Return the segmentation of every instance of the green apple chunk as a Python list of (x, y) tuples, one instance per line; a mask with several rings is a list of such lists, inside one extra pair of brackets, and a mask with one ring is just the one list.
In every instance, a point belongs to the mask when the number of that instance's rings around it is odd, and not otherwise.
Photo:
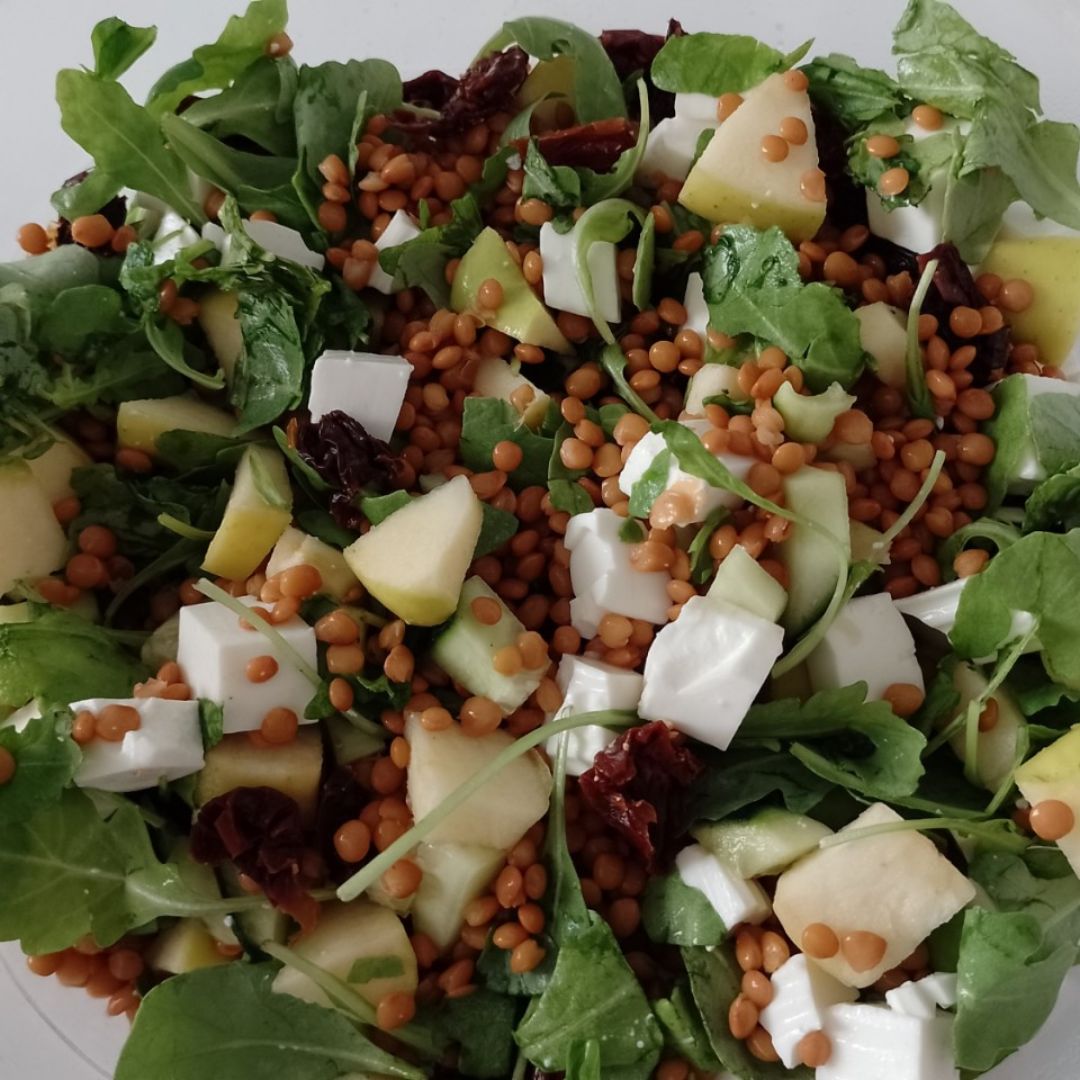
[(787, 592), (779, 582), (771, 575), (740, 545), (736, 545), (719, 565), (707, 595), (713, 599), (730, 603), (771, 622), (778, 622), (787, 603)]
[[(445, 672), (472, 693), (489, 698), (508, 713), (520, 707), (540, 683), (547, 666), (531, 670), (526, 669), (513, 676), (502, 675), (493, 665), (494, 656), (502, 648), (515, 644), (525, 627), (490, 587), (480, 577), (471, 577), (463, 585), (455, 617), (435, 641), (431, 654)], [(471, 605), (476, 599), (484, 599), (498, 605), (501, 617), (493, 624), (482, 623), (473, 612)]]
[[(534, 430), (541, 425), (547, 413), (551, 398), (501, 357), (487, 357), (480, 360), (472, 389), (478, 396), (504, 399), (521, 413), (523, 422)], [(527, 388), (531, 395), (523, 388)]]
[(345, 551), (346, 562), (367, 590), (379, 601), (410, 625), (436, 626), (454, 613), (482, 524), (482, 506), (465, 476), (457, 476), (425, 495), (415, 499), (372, 528)]
[(299, 805), (304, 821), (313, 821), (323, 766), (323, 743), (317, 725), (301, 727), (293, 741), (286, 745), (268, 749), (254, 745), (246, 733), (227, 735), (215, 746), (206, 751), (204, 767), (196, 776), (195, 805), (201, 806), (218, 796), (240, 787), (270, 787), (292, 798)]
[(51, 504), (74, 495), (71, 483), (71, 474), (76, 469), (87, 467), (92, 464), (92, 459), (73, 441), (58, 432), (50, 431), (54, 441), (43, 454), (31, 459), (27, 459), (27, 463)]
[(167, 432), (177, 430), (209, 434), (225, 437), (232, 435), (236, 425), (235, 418), (228, 413), (195, 397), (183, 395), (169, 398), (134, 400), (121, 403), (117, 415), (117, 435), (120, 446), (155, 455), (158, 437)]
[[(551, 786), (551, 771), (536, 751), (530, 751), (513, 760), (465, 802), (441, 820), (427, 838), (430, 843), (455, 843), (479, 845), (507, 851), (547, 812)], [(414, 713), (407, 718), (405, 734), (411, 751), (407, 782), (408, 800), (417, 821), (438, 810), (443, 800), (515, 742), (512, 736), (501, 730), (482, 737), (467, 736), (456, 724), (442, 731), (428, 731)]]
[(1076, 726), (1026, 762), (1016, 771), (1015, 780), (1018, 789), (1033, 807), (1047, 800), (1063, 803), (1073, 814), (1073, 827), (1056, 842), (1077, 875), (1080, 876), (1080, 815), (1080, 726)]
[[(461, 261), (455, 274), (451, 292), (451, 306), (455, 311), (471, 313), (486, 324), (507, 334), (518, 341), (550, 349), (562, 354), (573, 354), (573, 349), (558, 328), (552, 316), (525, 279), (520, 267), (509, 254), (504, 241), (494, 229), (488, 227), (479, 235)], [(492, 278), (502, 286), (503, 300), (496, 310), (479, 305), (477, 296), (480, 285)]]
[(207, 550), (202, 567), (209, 573), (232, 580), (245, 579), (254, 572), (290, 524), (292, 513), (292, 492), (284, 457), (274, 448), (263, 446), (249, 446), (241, 459), (222, 521)]
[(346, 562), (342, 551), (290, 525), (282, 534), (275, 545), (266, 568), (267, 577), (271, 577), (289, 568), (300, 565), (310, 565), (319, 571), (322, 581), (319, 592), (340, 601), (359, 583)]
[[(347, 904), (331, 903), (322, 905), (318, 926), (291, 946), (298, 955), (350, 984), (357, 994), (375, 1007), (384, 996), (395, 993), (414, 994), (418, 983), (416, 958), (403, 924), (398, 916), (387, 908), (362, 900)], [(306, 975), (293, 968), (284, 967), (274, 980), (273, 989), (313, 1003), (329, 1007), (331, 1003), (322, 990)]]
[(0, 519), (0, 595), (8, 593), (19, 581), (32, 581), (46, 576), (64, 565), (68, 552), (67, 539), (53, 511), (52, 504), (27, 463), (21, 460), (11, 460), (0, 464), (0, 505), (4, 506)]
[[(1009, 693), (1003, 687), (993, 693), (997, 708), (995, 724), (988, 730), (979, 732), (977, 740), (976, 761), (974, 771), (981, 785), (992, 792), (996, 791), (1012, 772), (1017, 758), (1018, 740), (1026, 726), (1023, 715)], [(970, 703), (981, 696), (987, 688), (987, 680), (979, 671), (967, 664), (958, 663), (953, 674), (953, 682), (961, 697), (957, 715), (965, 714)], [(950, 746), (959, 759), (966, 762), (966, 731), (962, 730), (950, 742)]]
[(828, 437), (838, 416), (849, 409), (857, 401), (854, 396), (846, 393), (840, 383), (833, 383), (821, 394), (799, 394), (789, 382), (783, 382), (774, 396), (773, 403), (784, 419), (785, 431), (790, 438), (800, 442), (821, 443)]
[(198, 321), (227, 380), (231, 383), (235, 368), (243, 352), (244, 346), (241, 325), (237, 317), (238, 299), (236, 292), (215, 290), (200, 298)]
[(184, 918), (158, 936), (146, 954), (146, 961), (153, 970), (173, 975), (181, 975), (204, 968), (223, 965), (231, 961), (218, 950), (218, 941), (198, 918)]
[[(818, 148), (807, 90), (789, 88), (784, 74), (777, 73), (744, 94), (742, 104), (720, 125), (690, 172), (678, 198), (681, 205), (715, 223), (741, 223), (764, 229), (778, 225), (795, 244), (812, 238), (823, 224), (826, 207), (823, 197), (819, 202), (810, 196), (813, 187), (804, 184), (804, 179), (819, 172)], [(762, 137), (779, 132), (781, 122), (788, 118), (798, 119), (806, 125), (807, 139), (801, 144), (788, 143), (784, 160), (772, 161), (762, 152)]]
[(907, 347), (906, 314), (899, 309), (880, 301), (855, 308), (855, 315), (860, 324), (860, 340), (862, 347), (874, 360), (873, 369), (877, 378), (888, 386), (901, 390), (905, 389), (907, 382)]
[(505, 862), (505, 853), (497, 849), (473, 844), (420, 844), (415, 858), (423, 872), (421, 884), (415, 895), (411, 913), (415, 929), (428, 935), (440, 950), (447, 950), (456, 943), (461, 930), (467, 905), (486, 891)]
[[(830, 927), (840, 940), (841, 948), (835, 956), (814, 961), (846, 986), (868, 987), (911, 954), (930, 934), (974, 899), (975, 886), (943, 856), (930, 838), (910, 829), (857, 838), (858, 829), (901, 823), (901, 817), (883, 803), (872, 805), (837, 835), (856, 834), (847, 842), (811, 852), (778, 877), (773, 910), (789, 938), (798, 945), (807, 926), (819, 923)], [(885, 947), (880, 963), (868, 968), (861, 961), (856, 969), (848, 960), (844, 946), (846, 936), (857, 933), (871, 933), (883, 939)]]

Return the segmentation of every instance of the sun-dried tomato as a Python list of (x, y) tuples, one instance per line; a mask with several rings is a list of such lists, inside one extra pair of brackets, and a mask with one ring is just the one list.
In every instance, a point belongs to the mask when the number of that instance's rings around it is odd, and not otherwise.
[(602, 32), (599, 40), (611, 60), (619, 78), (623, 81), (638, 73), (645, 74), (649, 93), (651, 119), (654, 124), (661, 119), (674, 115), (674, 93), (657, 89), (652, 83), (649, 73), (653, 60), (668, 38), (682, 36), (685, 32), (678, 20), (670, 19), (666, 36), (651, 34), (638, 30), (607, 30)]
[(345, 768), (338, 768), (331, 772), (323, 783), (320, 795), (316, 820), (316, 831), (320, 851), (326, 862), (333, 880), (340, 882), (357, 868), (342, 861), (334, 844), (334, 836), (343, 824), (358, 817), (370, 799), (350, 770)]
[(459, 80), (445, 72), (438, 69), (433, 69), (403, 83), (403, 101), (419, 107), (442, 110), (458, 88)]
[(681, 742), (681, 736), (662, 722), (652, 722), (628, 730), (606, 749), (597, 755), (593, 767), (581, 776), (578, 787), (585, 803), (633, 846), (645, 861), (649, 871), (668, 862), (682, 828), (684, 805), (688, 787), (703, 768), (702, 762)]
[[(624, 118), (614, 118), (545, 133), (534, 137), (541, 155), (553, 166), (588, 167), (600, 173), (610, 170), (623, 152), (634, 146), (637, 138), (637, 125)], [(515, 145), (522, 154), (526, 152), (528, 139), (516, 140)]]

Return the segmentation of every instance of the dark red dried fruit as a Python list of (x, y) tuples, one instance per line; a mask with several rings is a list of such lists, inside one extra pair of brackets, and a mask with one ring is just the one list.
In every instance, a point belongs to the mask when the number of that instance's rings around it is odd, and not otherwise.
[(456, 91), (459, 84), (458, 79), (438, 69), (433, 69), (403, 83), (403, 100), (415, 106), (440, 110), (444, 107)]
[(271, 787), (236, 788), (211, 800), (201, 808), (191, 833), (191, 854), (199, 862), (215, 865), (228, 860), (260, 886), (271, 903), (294, 918), (305, 931), (313, 929), (318, 919), (318, 904), (299, 883), (305, 847), (300, 809), (294, 800)]
[[(500, 111), (513, 112), (515, 99), (528, 73), (529, 57), (521, 48), (514, 46), (502, 52), (492, 54), (476, 61), (460, 79), (440, 108), (441, 115), (437, 118), (395, 117), (395, 126), (412, 133), (439, 136), (461, 134)], [(437, 79), (423, 76), (428, 81), (420, 87), (432, 94)], [(438, 79), (441, 89), (448, 88), (447, 76)], [(443, 76), (441, 72), (427, 75)]]
[(612, 62), (618, 76), (624, 82), (635, 74), (645, 74), (648, 87), (651, 117), (653, 125), (661, 119), (674, 115), (674, 94), (655, 87), (648, 75), (653, 60), (668, 38), (682, 36), (685, 32), (678, 20), (670, 19), (666, 36), (651, 34), (638, 30), (606, 30), (601, 33), (599, 40)]
[(334, 837), (339, 828), (346, 822), (357, 818), (370, 799), (349, 769), (337, 768), (323, 782), (317, 811), (316, 830), (320, 852), (325, 859), (333, 880), (340, 882), (355, 871), (356, 867), (343, 862), (337, 853), (334, 843)]
[(662, 722), (652, 722), (628, 730), (609, 747), (597, 755), (593, 767), (580, 777), (579, 790), (587, 806), (600, 816), (635, 848), (651, 871), (667, 862), (682, 829), (687, 789), (704, 765), (681, 741), (681, 736)]
[[(599, 172), (609, 171), (623, 152), (634, 146), (637, 138), (637, 125), (624, 118), (613, 118), (545, 133), (535, 137), (538, 149), (550, 165), (557, 166), (587, 167)], [(526, 151), (528, 140), (518, 140), (515, 144), (522, 154)]]

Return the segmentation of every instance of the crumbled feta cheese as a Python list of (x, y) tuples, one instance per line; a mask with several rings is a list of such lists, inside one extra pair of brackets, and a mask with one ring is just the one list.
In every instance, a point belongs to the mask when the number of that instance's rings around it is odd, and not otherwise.
[(403, 357), (353, 351), (331, 350), (323, 353), (316, 361), (312, 371), (309, 409), (313, 420), (317, 420), (327, 413), (336, 410), (343, 411), (361, 424), (370, 435), (386, 442), (391, 437), (399, 415), (412, 369), (411, 365)]
[[(279, 651), (267, 637), (257, 631), (243, 628), (237, 615), (221, 604), (209, 602), (185, 607), (180, 610), (178, 661), (194, 697), (206, 699), (224, 705), (224, 733), (258, 730), (267, 712), (276, 707), (285, 707), (296, 713), (302, 724), (317, 722), (305, 719), (304, 713), (315, 692), (307, 677), (298, 670), (288, 654)], [(317, 664), (317, 650), (314, 629), (297, 616), (286, 622), (275, 625), (275, 629), (312, 668)], [(247, 679), (246, 666), (255, 657), (273, 655), (279, 666), (276, 675), (260, 684)], [(255, 598), (241, 598), (240, 603), (255, 607)]]
[[(582, 283), (574, 263), (574, 249), (577, 238), (576, 228), (561, 235), (549, 221), (541, 226), (539, 238), (543, 270), (544, 301), (549, 307), (591, 318)], [(615, 244), (605, 241), (595, 241), (588, 247), (586, 259), (592, 283), (597, 312), (601, 318), (609, 322), (616, 322), (620, 319), (621, 308)]]
[[(421, 231), (406, 211), (400, 209), (394, 215), (375, 243), (376, 249), (380, 252), (399, 246), (415, 238)], [(376, 263), (369, 279), (369, 286), (386, 295), (394, 293), (393, 278)]]
[(892, 990), (886, 991), (886, 1002), (893, 1009), (905, 1015), (929, 1020), (937, 1016), (937, 1008), (952, 1009), (957, 1003), (958, 976), (954, 973), (936, 972), (916, 981), (910, 981)]
[[(325, 256), (308, 248), (299, 231), (271, 221), (243, 219), (242, 225), (253, 242), (267, 252), (281, 259), (301, 265), (317, 271), (322, 270), (325, 264)], [(208, 222), (202, 228), (202, 238), (214, 244), (222, 254), (223, 261), (227, 263), (231, 253), (231, 238), (221, 226), (213, 222)]]
[(199, 234), (182, 216), (172, 209), (165, 209), (153, 239), (153, 262), (158, 265), (173, 259), (185, 248), (199, 242)]
[(783, 649), (783, 629), (734, 605), (709, 597), (693, 597), (684, 605), (677, 620), (659, 631), (647, 655), (644, 673), (644, 688), (638, 712), (644, 719), (668, 721), (685, 734), (722, 750), (727, 748)]
[(625, 520), (610, 509), (601, 508), (573, 516), (568, 524), (564, 543), (570, 554), (570, 575), (576, 598), (570, 602), (572, 625), (588, 638), (594, 636), (603, 614), (612, 613), (657, 624), (665, 623), (670, 602), (666, 587), (670, 579), (666, 571), (642, 572), (635, 570), (630, 563), (631, 545), (620, 539), (619, 532)]
[(789, 1069), (799, 1065), (797, 1046), (801, 1039), (811, 1032), (824, 1030), (826, 1023), (826, 1010), (832, 1005), (856, 1001), (858, 992), (840, 982), (800, 953), (792, 956), (772, 976), (773, 997), (771, 1002), (761, 1013), (760, 1022), (772, 1038), (773, 1044), (783, 1063)]
[[(569, 654), (562, 657), (555, 679), (563, 693), (563, 704), (549, 719), (559, 720), (575, 714), (604, 710), (633, 710), (637, 708), (643, 686), (643, 675), (589, 658)], [(598, 725), (574, 729), (566, 733), (567, 745), (567, 775), (579, 776), (592, 767), (596, 754), (607, 747), (618, 735), (608, 729)], [(546, 741), (546, 749), (552, 758), (557, 751), (558, 735)]]
[(812, 685), (816, 691), (840, 688), (862, 681), (867, 684), (867, 701), (879, 700), (890, 685), (903, 682), (924, 689), (923, 676), (915, 654), (914, 640), (902, 616), (889, 595), (883, 593), (854, 599), (848, 602), (828, 630), (820, 645), (810, 655), (807, 662)]
[(74, 779), (77, 786), (113, 792), (127, 792), (156, 787), (162, 781), (173, 781), (202, 770), (204, 755), (197, 700), (177, 701), (159, 698), (133, 698), (129, 699), (87, 699), (70, 704), (73, 714), (85, 709), (98, 715), (106, 706), (119, 705), (134, 708), (140, 715), (140, 728), (127, 732), (119, 743), (95, 738), (82, 747), (82, 759)]
[[(709, 125), (676, 116), (663, 119), (649, 132), (645, 150), (636, 174), (640, 181), (656, 186), (666, 179), (685, 180), (693, 163), (700, 135)], [(714, 105), (714, 123), (710, 126), (715, 127), (715, 109)]]
[(740, 877), (733, 868), (697, 843), (685, 848), (676, 855), (675, 865), (680, 877), (685, 884), (703, 893), (725, 926), (729, 930), (742, 923), (759, 924), (771, 915), (771, 907), (767, 894), (757, 882)]

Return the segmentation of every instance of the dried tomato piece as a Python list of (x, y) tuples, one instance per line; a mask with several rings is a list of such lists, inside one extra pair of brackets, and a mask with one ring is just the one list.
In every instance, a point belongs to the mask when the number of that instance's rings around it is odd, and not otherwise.
[(460, 85), (458, 79), (438, 69), (433, 69), (403, 83), (403, 100), (415, 106), (442, 110)]
[[(623, 152), (634, 146), (637, 138), (637, 125), (624, 118), (613, 118), (545, 133), (535, 137), (538, 149), (550, 165), (557, 166), (587, 167), (599, 172), (609, 171)], [(526, 152), (528, 140), (522, 139), (514, 143), (521, 154)]]
[(334, 842), (334, 836), (343, 824), (358, 817), (369, 800), (367, 795), (350, 770), (345, 768), (337, 768), (326, 777), (321, 789), (316, 820), (316, 831), (320, 850), (335, 881), (342, 881), (357, 868), (345, 863), (338, 854)]
[(191, 854), (197, 861), (214, 865), (228, 860), (260, 886), (271, 903), (294, 918), (305, 931), (312, 929), (318, 920), (318, 904), (300, 884), (301, 865), (305, 848), (300, 809), (294, 800), (271, 787), (236, 788), (211, 800), (201, 808), (191, 833)]
[(666, 41), (672, 37), (683, 36), (685, 32), (678, 20), (671, 18), (666, 36), (651, 34), (638, 30), (606, 30), (601, 33), (599, 40), (611, 60), (619, 78), (624, 81), (639, 72), (645, 74), (649, 94), (651, 119), (654, 124), (661, 119), (674, 115), (674, 93), (660, 90), (654, 86), (649, 75), (653, 60)]
[[(395, 117), (395, 125), (409, 132), (434, 136), (461, 134), (500, 111), (513, 112), (515, 99), (528, 73), (529, 57), (520, 47), (514, 46), (504, 51), (480, 58), (465, 73), (440, 107), (441, 115), (435, 118)], [(433, 78), (423, 86), (431, 93), (435, 82)], [(442, 80), (442, 89), (448, 85)]]
[(667, 861), (682, 830), (683, 813), (688, 787), (701, 771), (704, 764), (681, 742), (681, 736), (662, 722), (651, 722), (628, 730), (609, 747), (597, 755), (593, 767), (580, 777), (579, 790), (586, 804), (626, 839), (641, 855), (650, 871)]

